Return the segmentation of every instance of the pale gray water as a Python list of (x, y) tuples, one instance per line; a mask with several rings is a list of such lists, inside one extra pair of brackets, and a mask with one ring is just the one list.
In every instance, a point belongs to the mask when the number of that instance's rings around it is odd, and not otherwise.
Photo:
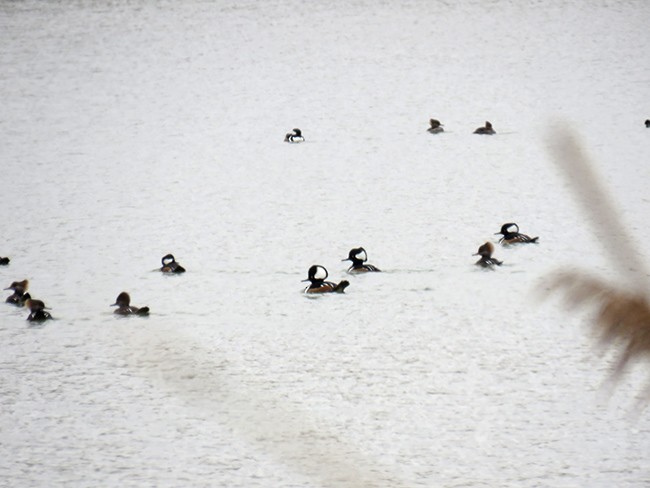
[[(584, 313), (566, 312), (557, 301), (538, 302), (548, 272), (571, 264), (592, 270), (609, 279), (620, 277), (571, 196), (572, 191), (549, 161), (545, 126), (563, 117), (580, 133), (640, 249), (650, 237), (647, 158), (650, 136), (642, 121), (650, 117), (649, 6), (646, 2), (329, 2), (325, 5), (280, 0), (273, 2), (0, 2), (0, 114), (2, 225), (1, 255), (13, 258), (10, 267), (0, 267), (0, 286), (29, 277), (33, 295), (46, 301), (57, 321), (29, 329), (24, 310), (0, 306), (0, 486), (141, 486), (642, 487), (650, 485), (650, 422), (647, 409), (634, 417), (637, 395), (648, 379), (646, 364), (637, 368), (609, 395), (602, 387), (612, 356), (597, 356)], [(345, 277), (347, 250), (362, 245), (383, 274), (351, 277), (347, 295), (308, 298), (300, 293), (309, 265), (326, 265), (333, 281)], [(540, 236), (540, 245), (495, 251), (506, 264), (491, 274), (474, 268), (472, 253), (507, 221), (519, 222), (522, 232)], [(151, 306), (149, 319), (116, 319), (109, 306), (121, 290), (130, 290), (134, 304)], [(163, 276), (154, 270), (169, 251), (189, 270), (184, 276)], [(292, 127), (301, 127), (308, 142), (290, 146), (281, 140)], [(429, 117), (440, 118), (448, 132), (434, 136), (426, 133)], [(499, 135), (485, 138), (470, 133), (488, 119)]]

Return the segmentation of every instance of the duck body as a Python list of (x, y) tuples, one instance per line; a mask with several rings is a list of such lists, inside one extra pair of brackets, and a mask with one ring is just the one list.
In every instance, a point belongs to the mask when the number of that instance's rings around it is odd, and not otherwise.
[(14, 282), (8, 287), (4, 290), (13, 290), (13, 294), (6, 298), (6, 303), (8, 303), (21, 307), (24, 305), (27, 300), (31, 298), (27, 290), (30, 282), (26, 279), (19, 282)]
[(349, 251), (348, 258), (341, 260), (344, 261), (351, 261), (352, 265), (348, 268), (347, 272), (353, 274), (357, 273), (376, 272), (381, 272), (381, 270), (375, 266), (370, 264), (366, 264), (367, 258), (367, 254), (363, 246), (358, 248), (354, 248)]
[(487, 242), (480, 246), (477, 253), (474, 254), (474, 256), (478, 255), (482, 257), (475, 263), (478, 266), (485, 268), (491, 268), (496, 265), (498, 266), (502, 265), (502, 261), (496, 260), (498, 259), (491, 257), (494, 251), (494, 247), (491, 242)]
[(130, 315), (134, 315), (145, 316), (149, 314), (149, 307), (140, 307), (130, 306), (130, 296), (127, 292), (123, 292), (118, 295), (115, 303), (110, 306), (117, 306), (118, 308), (113, 312), (116, 314), (126, 316)]
[(312, 294), (333, 293), (343, 293), (349, 284), (348, 280), (343, 280), (337, 284), (332, 282), (326, 281), (328, 274), (327, 270), (323, 266), (317, 265), (312, 265), (308, 271), (308, 277), (305, 281), (309, 281), (310, 285), (304, 290), (304, 293)]
[(441, 124), (439, 120), (435, 119), (430, 119), (430, 127), (426, 130), (430, 133), (435, 134), (444, 132), (443, 124)]
[(8, 265), (10, 261), (10, 258), (8, 257), (0, 257), (0, 265)]
[(645, 126), (646, 128), (650, 128), (650, 119), (646, 119), (645, 122)]
[(162, 266), (160, 270), (164, 273), (185, 273), (186, 269), (176, 262), (174, 256), (171, 254), (167, 254), (162, 258), (161, 262)]
[(294, 127), (293, 132), (289, 133), (288, 132), (285, 136), (284, 142), (294, 143), (298, 143), (303, 142), (305, 141), (304, 137), (303, 137), (300, 129)]
[(29, 308), (30, 313), (26, 320), (32, 322), (43, 322), (52, 318), (51, 314), (44, 309), (47, 309), (43, 301), (29, 298), (25, 303), (25, 306)]
[(492, 126), (492, 124), (488, 121), (486, 121), (484, 126), (479, 128), (475, 129), (474, 134), (494, 135), (496, 133)]
[(515, 223), (505, 223), (501, 228), (500, 232), (494, 234), (503, 236), (498, 241), (504, 245), (508, 245), (522, 243), (537, 243), (539, 236), (531, 237), (525, 234), (519, 233), (519, 226)]

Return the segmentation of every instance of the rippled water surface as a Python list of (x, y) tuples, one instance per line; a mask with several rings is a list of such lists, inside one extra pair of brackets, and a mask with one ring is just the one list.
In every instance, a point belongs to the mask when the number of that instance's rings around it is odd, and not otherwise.
[[(458, 1), (194, 2), (0, 1), (0, 113), (2, 228), (0, 256), (11, 256), (11, 265), (0, 268), (0, 286), (28, 277), (32, 295), (47, 302), (57, 320), (29, 328), (24, 309), (0, 306), (0, 486), (159, 487), (649, 487), (650, 409), (639, 408), (639, 395), (648, 380), (648, 364), (639, 364), (611, 392), (605, 384), (614, 356), (600, 356), (589, 333), (589, 311), (569, 312), (555, 299), (540, 301), (551, 271), (572, 266), (589, 269), (608, 280), (625, 279), (600, 244), (608, 235), (592, 226), (573, 199), (573, 189), (549, 159), (547, 127), (565, 119), (581, 137), (632, 238), (648, 264), (650, 131), (642, 126), (650, 114), (650, 64), (642, 51), (650, 42), (650, 5), (643, 1), (585, 2)], [(504, 266), (491, 273), (476, 269), (472, 254), (508, 220), (541, 239), (539, 245), (495, 249)], [(301, 294), (309, 265), (326, 265), (332, 280), (350, 279), (347, 294), (312, 298)], [(150, 318), (116, 318), (109, 306), (123, 289), (152, 310)], [(356, 246), (363, 246), (382, 274), (348, 277), (343, 259)], [(159, 274), (159, 259), (170, 251), (189, 271), (182, 277)], [(307, 142), (297, 145), (283, 144), (284, 133), (300, 126)], [(435, 136), (425, 132), (431, 116), (443, 121), (446, 132)], [(492, 138), (471, 134), (488, 119), (499, 133)]]

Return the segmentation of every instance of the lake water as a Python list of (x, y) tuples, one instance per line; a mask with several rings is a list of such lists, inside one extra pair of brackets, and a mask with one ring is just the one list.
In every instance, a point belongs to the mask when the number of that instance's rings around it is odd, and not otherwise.
[[(601, 245), (608, 235), (585, 217), (561, 171), (551, 162), (547, 127), (564, 119), (580, 136), (645, 263), (649, 263), (649, 131), (642, 122), (650, 116), (649, 3), (642, 1), (331, 1), (42, 2), (0, 1), (0, 114), (2, 227), (0, 254), (13, 260), (0, 270), (0, 286), (28, 277), (32, 295), (47, 302), (56, 321), (29, 328), (24, 309), (0, 306), (0, 486), (15, 487), (645, 487), (650, 485), (650, 409), (639, 410), (639, 395), (649, 379), (647, 363), (636, 365), (613, 390), (604, 386), (614, 355), (601, 356), (590, 333), (589, 310), (567, 311), (558, 299), (540, 301), (551, 271), (576, 267), (617, 282), (626, 279)], [(471, 255), (509, 220), (540, 239), (539, 245), (495, 249), (504, 265), (493, 272), (478, 270)], [(347, 294), (312, 298), (301, 293), (310, 264), (324, 264), (333, 280), (350, 279)], [(356, 246), (363, 246), (382, 274), (348, 276), (342, 259)], [(120, 291), (130, 291), (134, 305), (151, 307), (150, 318), (117, 318), (110, 306)], [(168, 251), (189, 271), (182, 276), (163, 276), (157, 269)], [(306, 143), (283, 144), (284, 134), (301, 127)], [(487, 119), (495, 125), (494, 138), (471, 134)], [(447, 132), (433, 136), (426, 132), (431, 117), (441, 119)]]

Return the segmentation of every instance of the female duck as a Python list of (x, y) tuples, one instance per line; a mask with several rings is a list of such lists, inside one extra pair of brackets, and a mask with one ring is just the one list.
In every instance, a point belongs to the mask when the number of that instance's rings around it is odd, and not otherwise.
[(333, 292), (340, 293), (344, 293), (345, 288), (350, 285), (348, 281), (344, 280), (337, 284), (326, 281), (328, 274), (327, 270), (323, 266), (317, 265), (312, 265), (308, 271), (308, 278), (301, 281), (305, 282), (309, 280), (310, 284), (304, 291), (306, 293), (329, 293)]
[(505, 223), (501, 228), (500, 232), (495, 233), (495, 235), (503, 235), (498, 241), (504, 245), (520, 243), (536, 243), (539, 237), (531, 237), (527, 235), (519, 233), (519, 226), (515, 223)]
[(475, 263), (475, 264), (484, 268), (491, 268), (495, 265), (501, 266), (503, 262), (496, 259), (497, 258), (492, 258), (492, 254), (494, 251), (494, 247), (491, 242), (487, 242), (480, 246), (477, 253), (473, 254), (474, 256), (478, 255), (482, 257)]
[(182, 273), (186, 271), (180, 264), (176, 262), (174, 257), (172, 254), (168, 254), (163, 257), (161, 261), (162, 265), (161, 270), (164, 273)]
[(25, 303), (30, 297), (29, 293), (26, 293), (30, 282), (26, 279), (19, 282), (14, 282), (8, 287), (4, 290), (12, 290), (15, 292), (7, 298), (6, 303), (13, 304), (22, 307)]
[(435, 119), (430, 119), (430, 128), (426, 130), (430, 133), (434, 134), (444, 132), (443, 125), (444, 124), (441, 124), (439, 120)]
[(0, 257), (0, 265), (8, 265), (10, 261), (10, 258), (8, 257)]
[(474, 134), (481, 134), (492, 135), (496, 133), (492, 126), (491, 122), (487, 121), (486, 121), (484, 126), (482, 127), (477, 128), (474, 132)]
[(364, 263), (367, 261), (367, 254), (363, 246), (358, 248), (354, 248), (350, 250), (348, 258), (341, 260), (344, 261), (351, 261), (352, 265), (347, 269), (348, 273), (380, 272), (381, 270), (373, 265)]
[(130, 306), (130, 297), (127, 292), (123, 292), (118, 295), (115, 303), (110, 306), (116, 306), (118, 307), (114, 312), (115, 314), (124, 315), (136, 315), (145, 316), (149, 314), (149, 307), (138, 307)]
[(292, 133), (287, 133), (285, 136), (284, 142), (295, 143), (305, 142), (304, 141), (304, 137), (303, 137), (300, 129), (296, 128), (294, 128)]
[(25, 301), (25, 306), (29, 308), (30, 312), (29, 316), (27, 318), (28, 321), (33, 322), (42, 322), (52, 318), (51, 314), (44, 310), (49, 308), (45, 306), (44, 302), (40, 300), (35, 300), (30, 298)]

